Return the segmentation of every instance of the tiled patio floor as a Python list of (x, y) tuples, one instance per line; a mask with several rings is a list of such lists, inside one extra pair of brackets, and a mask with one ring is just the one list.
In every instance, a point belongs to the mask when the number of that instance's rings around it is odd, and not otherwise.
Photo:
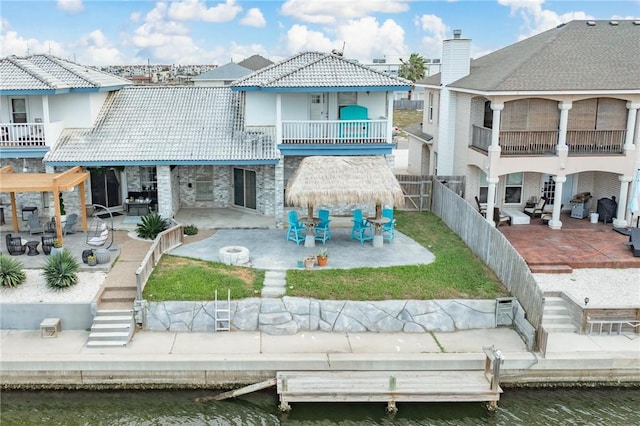
[(499, 229), (523, 257), (533, 272), (570, 272), (570, 268), (640, 268), (640, 257), (634, 257), (630, 248), (625, 245), (629, 237), (614, 231), (612, 223), (603, 223), (591, 224), (589, 218), (581, 219), (571, 218), (569, 214), (562, 214), (561, 219), (563, 226), (561, 230), (552, 230), (538, 218), (532, 220), (530, 225), (501, 226)]

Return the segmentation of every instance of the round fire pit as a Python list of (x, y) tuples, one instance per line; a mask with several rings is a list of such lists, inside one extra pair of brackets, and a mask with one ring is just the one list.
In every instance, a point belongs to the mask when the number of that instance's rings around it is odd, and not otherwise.
[(249, 249), (245, 247), (239, 246), (226, 246), (219, 250), (220, 261), (225, 264), (230, 265), (245, 265), (249, 263), (250, 255)]

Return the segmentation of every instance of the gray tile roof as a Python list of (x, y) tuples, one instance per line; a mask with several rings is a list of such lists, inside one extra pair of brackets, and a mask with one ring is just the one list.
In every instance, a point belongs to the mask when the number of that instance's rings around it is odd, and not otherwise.
[(410, 81), (378, 71), (336, 55), (316, 52), (304, 52), (258, 71), (233, 83), (232, 86), (238, 90), (249, 88), (291, 89), (296, 88), (351, 88), (400, 87), (408, 90), (413, 86)]
[(34, 55), (26, 57), (11, 56), (0, 59), (0, 91), (31, 91), (35, 90), (56, 91), (66, 91), (76, 89), (99, 89), (119, 88), (133, 83), (128, 80), (81, 65), (49, 55)]
[[(640, 90), (640, 21), (616, 21), (618, 25), (612, 25), (610, 21), (590, 21), (576, 20), (557, 27), (494, 52), (472, 61), (470, 74), (450, 84), (451, 87), (484, 91), (545, 91), (636, 90)], [(439, 81), (439, 75), (424, 80), (432, 84)]]
[(238, 64), (253, 71), (259, 70), (273, 64), (274, 62), (261, 56), (256, 54), (239, 62)]
[(275, 146), (275, 141), (268, 141), (259, 146), (246, 139), (242, 131), (243, 121), (240, 111), (244, 101), (242, 93), (234, 93), (227, 87), (138, 86), (125, 88), (110, 94), (92, 129), (65, 129), (54, 148), (45, 156), (44, 161), (57, 164), (141, 164), (145, 163), (194, 164), (213, 164), (221, 162), (240, 161), (257, 163), (279, 159), (279, 153)]
[(247, 76), (253, 72), (251, 69), (244, 67), (232, 62), (231, 62), (201, 74), (191, 79), (195, 81), (204, 81), (217, 80), (232, 81)]

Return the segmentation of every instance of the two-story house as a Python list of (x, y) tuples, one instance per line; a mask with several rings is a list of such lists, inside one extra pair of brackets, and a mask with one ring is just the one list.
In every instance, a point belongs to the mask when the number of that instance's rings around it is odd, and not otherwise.
[(466, 176), (465, 198), (472, 203), (476, 195), (492, 212), (494, 207), (522, 209), (526, 202), (535, 198), (545, 197), (553, 215), (548, 225), (556, 230), (562, 227), (560, 212), (571, 208), (571, 200), (578, 193), (588, 192), (592, 196), (590, 205), (580, 207), (595, 210), (597, 200), (607, 198), (617, 202), (614, 226), (628, 225), (629, 213), (627, 207), (631, 180), (640, 166), (640, 131), (637, 116), (640, 105), (640, 21), (572, 21), (474, 60), (470, 60), (470, 40), (461, 37), (461, 31), (455, 30), (453, 39), (444, 40), (441, 73), (422, 80), (426, 93), (422, 129), (410, 137), (409, 168), (413, 173)]
[(259, 70), (227, 87), (166, 86), (126, 87), (110, 93), (90, 126), (68, 126), (60, 131), (56, 144), (43, 158), (47, 168), (87, 167), (91, 174), (91, 189), (87, 199), (96, 202), (93, 180), (104, 176), (106, 200), (100, 204), (111, 206), (121, 205), (131, 197), (151, 198), (153, 208), (166, 217), (173, 217), (181, 207), (220, 208), (234, 207), (274, 217), (277, 225), (282, 222), (284, 211), (284, 187), (303, 157), (314, 155), (380, 155), (392, 157), (393, 91), (410, 89), (412, 82), (379, 72), (334, 54), (305, 52)]
[[(131, 84), (130, 81), (49, 55), (34, 55), (25, 58), (12, 56), (0, 59), (0, 165), (13, 165), (15, 171), (41, 172), (46, 170), (42, 160), (47, 152), (52, 148), (65, 128), (88, 128), (92, 127), (105, 101), (111, 93)], [(50, 207), (50, 195), (46, 193), (22, 193), (19, 201), (23, 204)]]

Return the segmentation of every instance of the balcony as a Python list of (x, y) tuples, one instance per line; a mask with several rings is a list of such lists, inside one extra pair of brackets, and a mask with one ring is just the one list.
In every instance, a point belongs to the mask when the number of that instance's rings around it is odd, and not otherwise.
[(283, 121), (282, 126), (282, 144), (288, 145), (303, 144), (324, 144), (328, 145), (343, 144), (374, 144), (391, 143), (390, 136), (388, 136), (387, 120), (383, 119), (377, 120), (334, 120), (312, 121)]
[(5, 148), (27, 148), (32, 147), (36, 148), (46, 146), (45, 141), (44, 124), (40, 123), (22, 123), (18, 124), (12, 123), (0, 123), (0, 147)]
[[(559, 134), (558, 130), (533, 130), (531, 131), (500, 131), (499, 142), (501, 149), (501, 156), (524, 156), (555, 155)], [(588, 155), (619, 154), (623, 153), (626, 130), (569, 130), (566, 139), (569, 155)], [(483, 152), (487, 152), (491, 142), (491, 129), (473, 125), (471, 146)]]

